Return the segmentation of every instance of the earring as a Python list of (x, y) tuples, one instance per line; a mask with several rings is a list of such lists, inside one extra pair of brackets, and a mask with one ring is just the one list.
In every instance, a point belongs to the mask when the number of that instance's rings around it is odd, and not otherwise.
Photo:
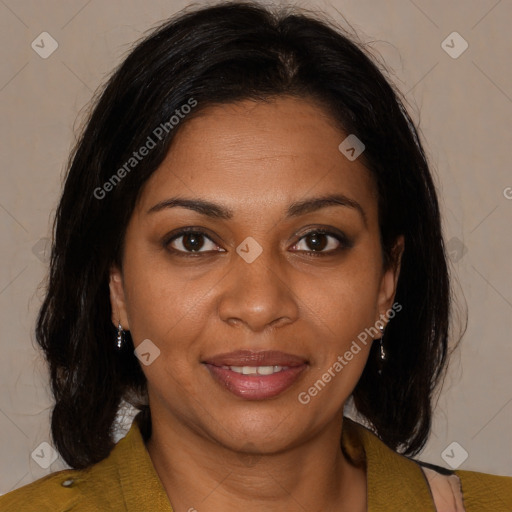
[(380, 357), (381, 361), (385, 361), (387, 356), (384, 349), (383, 342), (384, 331), (384, 327), (383, 325), (379, 325), (378, 327), (381, 332), (380, 345)]
[(121, 349), (124, 343), (124, 330), (123, 330), (121, 325), (119, 321), (117, 331), (117, 348), (120, 349)]

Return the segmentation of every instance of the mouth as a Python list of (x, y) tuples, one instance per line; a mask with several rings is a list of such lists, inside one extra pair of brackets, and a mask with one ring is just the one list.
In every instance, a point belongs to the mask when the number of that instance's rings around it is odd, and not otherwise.
[(308, 367), (307, 359), (296, 355), (275, 351), (267, 351), (257, 352), (245, 350), (215, 356), (207, 359), (203, 362), (216, 383), (229, 392), (241, 398), (248, 400), (262, 400), (278, 396), (294, 384)]

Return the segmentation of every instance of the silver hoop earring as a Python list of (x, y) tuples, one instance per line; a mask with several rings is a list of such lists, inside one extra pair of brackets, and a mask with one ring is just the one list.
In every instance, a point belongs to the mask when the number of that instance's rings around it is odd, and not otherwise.
[(118, 323), (117, 334), (117, 348), (120, 349), (121, 349), (124, 343), (124, 331), (120, 323)]

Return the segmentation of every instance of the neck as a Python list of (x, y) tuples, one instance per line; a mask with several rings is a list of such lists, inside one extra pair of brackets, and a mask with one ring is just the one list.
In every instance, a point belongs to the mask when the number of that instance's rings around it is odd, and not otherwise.
[(261, 455), (247, 445), (244, 451), (235, 451), (182, 424), (170, 415), (163, 416), (152, 412), (152, 434), (146, 445), (155, 469), (170, 500), (175, 512), (196, 511), (254, 512), (263, 510), (271, 512), (284, 510), (302, 512), (307, 511), (338, 512), (343, 511), (362, 512), (366, 510), (366, 478), (364, 468), (357, 468), (345, 457), (340, 447), (340, 439), (343, 419), (342, 414), (326, 428), (308, 440), (281, 452)]

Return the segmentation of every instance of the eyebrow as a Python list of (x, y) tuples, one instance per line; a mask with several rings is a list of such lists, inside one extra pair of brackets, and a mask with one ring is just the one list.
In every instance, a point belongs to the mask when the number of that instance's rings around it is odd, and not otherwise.
[[(297, 217), (330, 206), (341, 206), (350, 208), (358, 211), (362, 218), (365, 225), (367, 225), (367, 217), (365, 212), (361, 205), (356, 201), (342, 194), (333, 194), (324, 196), (312, 198), (294, 202), (288, 206), (286, 216), (288, 218)], [(208, 217), (228, 220), (233, 218), (233, 211), (228, 207), (205, 200), (197, 198), (186, 198), (174, 197), (162, 201), (156, 204), (147, 211), (147, 214), (155, 213), (169, 208), (180, 207), (190, 209)]]

